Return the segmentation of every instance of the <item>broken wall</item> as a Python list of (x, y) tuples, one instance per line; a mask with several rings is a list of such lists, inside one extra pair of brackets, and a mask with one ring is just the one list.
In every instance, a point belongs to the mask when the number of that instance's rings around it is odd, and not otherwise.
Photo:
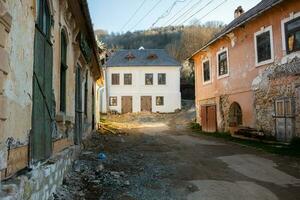
[(285, 64), (281, 64), (273, 65), (269, 67), (259, 76), (253, 81), (253, 88), (255, 96), (254, 102), (257, 121), (256, 122), (256, 128), (272, 135), (275, 135), (275, 100), (282, 98), (290, 98), (294, 100), (294, 105), (292, 109), (294, 110), (295, 136), (300, 136), (300, 71), (300, 58), (296, 58), (291, 61)]

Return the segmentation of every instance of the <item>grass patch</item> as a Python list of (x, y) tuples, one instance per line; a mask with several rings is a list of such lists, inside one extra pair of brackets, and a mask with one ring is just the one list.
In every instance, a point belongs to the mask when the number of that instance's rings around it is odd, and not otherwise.
[(287, 156), (299, 157), (300, 159), (300, 138), (297, 138), (293, 139), (290, 145), (283, 144), (279, 143), (267, 143), (262, 141), (258, 141), (243, 139), (233, 137), (228, 133), (207, 133), (200, 130), (202, 129), (193, 129), (196, 134), (208, 136), (222, 139), (228, 141), (255, 148), (269, 153)]

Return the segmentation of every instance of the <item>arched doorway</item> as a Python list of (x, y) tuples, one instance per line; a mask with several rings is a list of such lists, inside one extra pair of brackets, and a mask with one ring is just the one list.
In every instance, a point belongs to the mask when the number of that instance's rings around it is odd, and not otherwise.
[(240, 105), (236, 102), (235, 102), (233, 103), (232, 103), (229, 109), (229, 126), (232, 127), (237, 127), (242, 125), (243, 123), (242, 110)]

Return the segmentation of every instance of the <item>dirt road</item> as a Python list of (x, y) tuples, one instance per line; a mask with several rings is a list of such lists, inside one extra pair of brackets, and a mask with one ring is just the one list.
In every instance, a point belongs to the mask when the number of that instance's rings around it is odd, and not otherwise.
[[(188, 109), (178, 114), (166, 115), (157, 120), (152, 120), (151, 116), (142, 116), (148, 120), (139, 120), (138, 128), (125, 129), (123, 135), (104, 135), (94, 134), (92, 138), (85, 143), (85, 147), (79, 159), (75, 162), (73, 171), (69, 173), (62, 187), (58, 188), (58, 192), (53, 199), (92, 199), (115, 200), (179, 200), (183, 199), (192, 200), (222, 200), (226, 199), (235, 200), (295, 200), (300, 199), (300, 161), (294, 158), (275, 156), (250, 148), (204, 136), (194, 136), (190, 130), (186, 128), (186, 124), (193, 116), (194, 109)], [(101, 161), (97, 157), (100, 152), (106, 154), (106, 159)], [(123, 123), (131, 123), (122, 118)]]

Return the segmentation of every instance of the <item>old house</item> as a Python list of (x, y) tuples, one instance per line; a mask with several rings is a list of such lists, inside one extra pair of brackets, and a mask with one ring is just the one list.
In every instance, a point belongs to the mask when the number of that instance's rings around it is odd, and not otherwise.
[[(72, 147), (51, 164), (44, 168), (40, 165), (56, 154), (69, 147), (80, 143), (83, 138), (94, 129), (99, 117), (95, 104), (96, 98), (96, 92), (101, 83), (101, 72), (96, 43), (86, 0), (28, 0), (24, 1), (6, 0), (0, 0), (0, 172), (2, 180), (10, 177), (20, 170), (28, 168), (34, 168), (31, 177), (33, 181), (26, 178), (21, 179), (20, 187), (26, 185), (28, 194), (20, 188), (17, 198), (44, 199), (55, 189), (55, 185), (62, 181), (63, 174), (69, 165), (76, 147)], [(40, 184), (35, 188), (34, 183)], [(42, 187), (47, 183), (47, 187)]]
[(197, 119), (204, 131), (212, 132), (219, 131), (229, 131), (234, 132), (243, 127), (249, 127), (273, 136), (280, 140), (287, 141), (294, 137), (300, 136), (300, 73), (300, 2), (296, 0), (263, 0), (254, 7), (245, 13), (241, 6), (236, 9), (234, 14), (235, 18), (231, 23), (191, 57), (195, 62)]
[[(102, 101), (103, 103), (102, 112), (111, 111), (119, 113), (142, 112), (163, 112), (161, 113), (173, 112), (181, 108), (180, 79), (180, 69), (181, 65), (175, 60), (167, 54), (165, 50), (140, 48), (139, 50), (120, 50), (112, 54), (105, 67), (106, 87), (105, 94), (101, 96), (106, 99)], [(105, 101), (107, 104), (103, 105)]]

